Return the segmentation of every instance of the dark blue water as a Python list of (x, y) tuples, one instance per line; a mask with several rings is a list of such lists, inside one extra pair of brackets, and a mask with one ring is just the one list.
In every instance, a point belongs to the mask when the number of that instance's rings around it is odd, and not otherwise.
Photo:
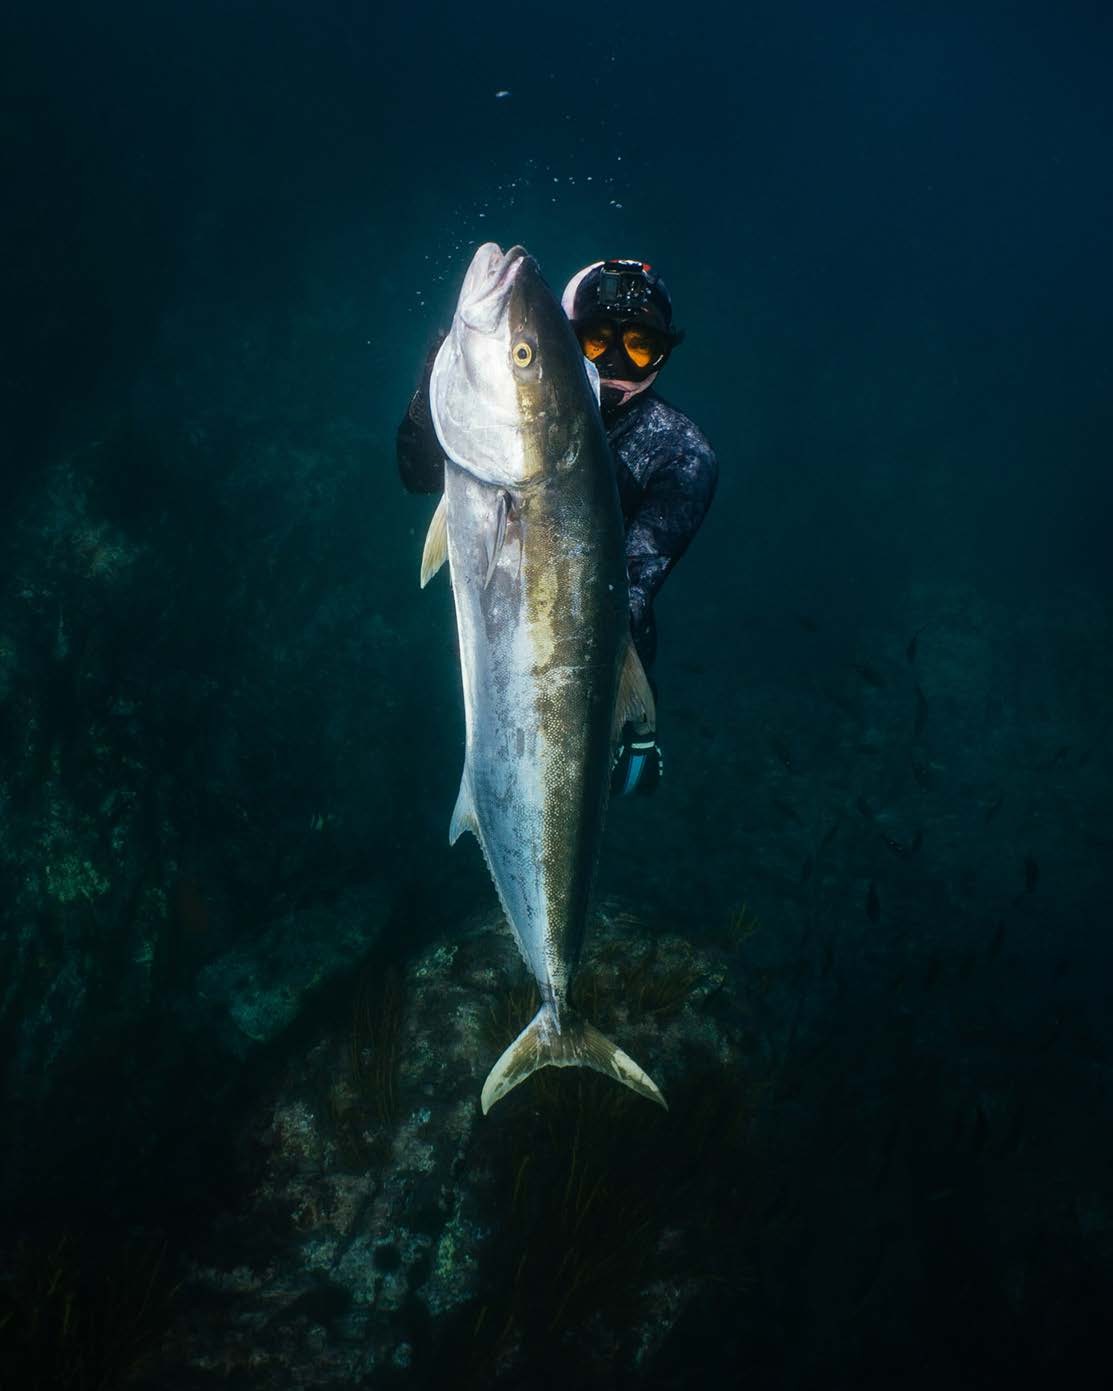
[[(755, 3), (736, 13), (654, 3), (622, 11), (431, 5), (409, 16), (373, 4), (67, 4), (4, 14), (0, 569), (0, 1024), (5, 1071), (0, 1379), (15, 1386), (439, 1385), (449, 1371), (476, 1385), (704, 1386), (993, 1385), (1076, 1377), (1099, 1352), (1113, 1246), (1110, 945), (1113, 438), (1111, 24), (1108, 5)], [(494, 900), (475, 847), (444, 844), (459, 775), (462, 717), (448, 588), (415, 582), (430, 505), (399, 486), (393, 434), (476, 244), (525, 244), (557, 291), (587, 261), (632, 255), (661, 269), (686, 335), (658, 386), (714, 443), (722, 473), (711, 514), (657, 604), (664, 785), (653, 798), (611, 807), (600, 896), (629, 919), (611, 961), (690, 1032), (658, 1036), (673, 1111), (664, 1130), (572, 1089), (456, 1130), (444, 1097), (478, 1094), (462, 1060), (422, 1073), (446, 1025), (426, 992), (459, 989), (463, 1019), (490, 962), (436, 954)], [(618, 1217), (585, 1247), (572, 1196), (583, 1191)]]

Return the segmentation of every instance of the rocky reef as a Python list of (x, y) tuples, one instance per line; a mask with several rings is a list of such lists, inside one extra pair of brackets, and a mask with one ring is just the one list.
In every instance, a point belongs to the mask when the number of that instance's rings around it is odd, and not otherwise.
[(370, 966), (358, 989), (350, 1018), (311, 1043), (254, 1104), (239, 1139), (256, 1166), (251, 1196), (191, 1250), (172, 1343), (183, 1365), (177, 1385), (194, 1385), (200, 1371), (248, 1386), (335, 1387), (439, 1382), (452, 1375), (470, 1384), (514, 1382), (543, 1365), (575, 1364), (582, 1385), (646, 1369), (690, 1305), (749, 1278), (741, 1240), (736, 1247), (708, 1241), (706, 1213), (713, 1196), (720, 1221), (741, 1224), (755, 1197), (743, 1174), (753, 1161), (749, 1134), (764, 1075), (731, 1000), (723, 951), (701, 950), (675, 936), (656, 937), (613, 906), (597, 915), (574, 993), (580, 1008), (651, 1070), (670, 1099), (668, 1114), (592, 1072), (550, 1069), (534, 1076), (484, 1118), (477, 1102), (485, 1071), (536, 1008), (536, 992), (505, 929), (487, 913), (425, 950), (404, 969)]

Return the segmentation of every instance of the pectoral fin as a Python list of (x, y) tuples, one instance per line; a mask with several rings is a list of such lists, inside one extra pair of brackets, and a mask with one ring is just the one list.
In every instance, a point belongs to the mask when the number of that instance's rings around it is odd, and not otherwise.
[(620, 674), (612, 734), (616, 743), (626, 722), (645, 725), (652, 729), (656, 726), (655, 704), (651, 688), (631, 637), (628, 643)]
[(447, 520), (446, 497), (442, 495), (428, 529), (423, 551), (420, 575), (420, 585), (423, 589), (445, 562), (447, 555)]
[(500, 492), (497, 500), (492, 533), (488, 539), (488, 566), (484, 582), (484, 589), (489, 585), (498, 561), (505, 538), (510, 506), (510, 496), (505, 490)]

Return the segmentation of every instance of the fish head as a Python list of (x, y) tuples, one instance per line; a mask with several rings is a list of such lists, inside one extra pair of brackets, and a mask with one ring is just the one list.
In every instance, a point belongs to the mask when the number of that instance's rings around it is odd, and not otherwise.
[(598, 420), (597, 392), (590, 382), (588, 365), (569, 322), (534, 261), (519, 245), (503, 253), (495, 243), (487, 243), (476, 250), (461, 289), (451, 329), (437, 355), (430, 384), (430, 411), (441, 446), (454, 463), (485, 483), (516, 490), (542, 480), (549, 472), (574, 466), (589, 421)]

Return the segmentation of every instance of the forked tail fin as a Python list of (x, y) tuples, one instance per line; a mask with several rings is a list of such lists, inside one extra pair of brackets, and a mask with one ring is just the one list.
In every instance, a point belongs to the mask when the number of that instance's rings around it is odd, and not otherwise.
[(585, 1066), (601, 1072), (667, 1109), (665, 1099), (651, 1078), (624, 1052), (587, 1021), (563, 1009), (559, 1032), (552, 1005), (544, 1003), (531, 1022), (504, 1051), (487, 1077), (481, 1096), (482, 1111), (486, 1115), (494, 1104), (533, 1073), (546, 1066)]

